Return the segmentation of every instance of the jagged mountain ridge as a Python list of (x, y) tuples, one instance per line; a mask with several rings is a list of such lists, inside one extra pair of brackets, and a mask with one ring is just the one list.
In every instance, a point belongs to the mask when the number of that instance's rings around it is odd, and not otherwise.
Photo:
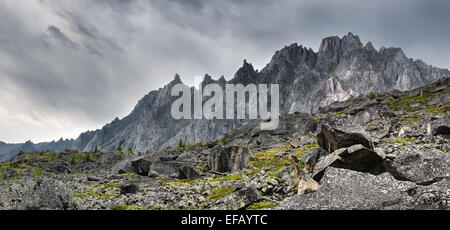
[[(450, 76), (449, 70), (436, 68), (426, 64), (422, 61), (409, 59), (400, 48), (386, 48), (382, 47), (377, 51), (370, 41), (364, 46), (357, 35), (350, 33), (341, 38), (335, 36), (324, 38), (317, 53), (313, 49), (294, 44), (287, 46), (276, 52), (269, 63), (260, 71), (255, 70), (251, 64), (246, 61), (231, 80), (227, 81), (222, 77), (215, 81), (207, 74), (202, 84), (215, 83), (224, 84), (229, 83), (233, 84), (240, 83), (245, 85), (250, 83), (261, 84), (280, 83), (280, 113), (285, 114), (297, 112), (314, 113), (320, 108), (337, 101), (343, 101), (347, 99), (371, 92), (386, 92), (394, 90), (403, 91), (423, 86), (444, 77)], [(192, 143), (217, 139), (233, 129), (240, 128), (246, 121), (236, 120), (174, 120), (170, 115), (170, 106), (175, 99), (169, 95), (174, 84), (181, 83), (180, 77), (176, 75), (174, 80), (162, 88), (151, 92), (141, 99), (132, 112), (126, 117), (122, 119), (116, 119), (99, 130), (83, 133), (73, 142), (72, 149), (91, 151), (97, 146), (103, 150), (114, 150), (120, 145), (125, 149), (131, 148), (136, 151), (143, 151), (154, 150), (176, 145), (181, 138), (187, 143)]]
[[(314, 113), (321, 107), (369, 92), (385, 92), (395, 90), (403, 91), (423, 86), (441, 78), (450, 76), (450, 72), (445, 69), (434, 68), (418, 60), (409, 59), (400, 48), (380, 48), (377, 52), (370, 41), (364, 46), (357, 35), (350, 33), (341, 38), (334, 36), (323, 39), (318, 52), (300, 45), (293, 44), (277, 51), (268, 65), (260, 71), (255, 70), (251, 64), (246, 61), (231, 80), (227, 82), (223, 77), (216, 81), (206, 74), (203, 84), (211, 83), (250, 84), (266, 84), (275, 83), (280, 84), (280, 106), (282, 114), (297, 112)], [(170, 116), (170, 106), (174, 99), (170, 95), (171, 86), (181, 82), (178, 74), (174, 80), (164, 87), (156, 91), (152, 91), (141, 100), (131, 114), (122, 120), (116, 120), (99, 130), (82, 134), (76, 141), (73, 148), (87, 151), (92, 150), (97, 144), (101, 149), (113, 150), (119, 145), (139, 151), (154, 150), (176, 145), (181, 138), (188, 143), (192, 143), (216, 139), (227, 132), (242, 125), (244, 121), (173, 120)]]
[(73, 144), (75, 140), (73, 139), (61, 139), (57, 141), (48, 142), (44, 142), (35, 144), (30, 141), (24, 143), (16, 144), (11, 144), (0, 142), (0, 163), (7, 160), (20, 152), (34, 153), (44, 151), (62, 151), (72, 148)]

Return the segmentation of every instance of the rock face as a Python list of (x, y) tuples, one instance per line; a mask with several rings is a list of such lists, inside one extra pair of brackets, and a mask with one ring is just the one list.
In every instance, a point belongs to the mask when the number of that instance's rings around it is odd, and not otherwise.
[(212, 151), (211, 155), (209, 156), (208, 163), (210, 169), (214, 171), (223, 173), (230, 172), (232, 173), (240, 171), (248, 166), (249, 153), (249, 149), (245, 147), (240, 146), (236, 146), (226, 147), (220, 145), (215, 147)]
[(73, 208), (73, 194), (71, 190), (67, 188), (64, 184), (59, 181), (47, 179), (38, 180), (35, 185), (23, 198), (24, 202), (22, 207), (23, 209), (34, 210), (40, 209), (43, 210), (64, 210)]
[[(0, 209), (244, 209), (440, 209), (449, 210), (450, 191), (449, 162), (450, 140), (445, 130), (449, 116), (450, 78), (445, 78), (423, 87), (403, 92), (397, 90), (388, 93), (374, 90), (380, 87), (401, 89), (422, 83), (440, 75), (439, 70), (405, 59), (400, 51), (384, 49), (376, 52), (371, 45), (361, 46), (356, 36), (350, 34), (343, 38), (334, 37), (325, 40), (318, 53), (293, 45), (277, 52), (269, 66), (258, 73), (247, 61), (236, 75), (237, 80), (247, 82), (276, 82), (287, 89), (282, 92), (282, 106), (285, 111), (281, 115), (278, 129), (272, 130), (260, 130), (260, 120), (250, 120), (243, 123), (227, 123), (231, 121), (174, 121), (168, 116), (168, 87), (144, 97), (130, 117), (115, 121), (101, 130), (82, 134), (75, 144), (89, 150), (99, 145), (100, 151), (76, 151), (21, 153), (0, 164)], [(359, 93), (369, 89), (376, 91), (317, 109), (316, 114), (284, 113), (296, 106), (309, 109), (346, 97), (346, 92)], [(324, 83), (333, 84), (333, 92), (328, 88), (320, 88), (322, 94), (313, 97), (305, 104), (293, 104), (289, 97), (302, 101)], [(116, 149), (119, 144), (124, 149), (133, 146), (133, 151), (102, 151), (102, 147)], [(167, 148), (141, 153), (147, 146), (166, 146)], [(191, 141), (206, 139), (216, 135), (221, 136), (212, 141), (192, 143)], [(364, 62), (364, 53), (361, 49), (371, 53), (369, 62)], [(366, 63), (371, 63), (369, 77), (364, 74)], [(30, 142), (24, 148), (37, 148)], [(227, 82), (222, 78), (218, 81), (221, 85)], [(206, 83), (215, 81), (207, 76)], [(377, 79), (370, 82), (372, 74)], [(5, 149), (8, 144), (0, 143)]]
[(207, 143), (202, 142), (145, 153), (116, 151), (102, 152), (63, 151), (58, 153), (48, 152), (30, 154), (20, 153), (8, 161), (0, 164), (0, 209), (203, 209), (349, 209), (449, 209), (450, 191), (449, 162), (450, 140), (446, 134), (433, 135), (433, 129), (445, 125), (448, 118), (450, 105), (442, 99), (450, 94), (450, 77), (424, 87), (408, 91), (365, 95), (342, 102), (336, 102), (313, 115), (295, 113), (281, 116), (278, 129), (269, 131), (259, 130), (258, 121), (249, 122), (218, 139)]
[(197, 178), (201, 176), (200, 175), (201, 173), (197, 170), (191, 167), (187, 166), (184, 166), (180, 168), (180, 179), (185, 179), (192, 180)]
[(424, 152), (412, 152), (402, 154), (394, 159), (389, 165), (391, 168), (390, 170), (394, 176), (400, 179), (414, 182), (418, 184), (431, 184), (446, 178), (450, 180), (450, 156), (444, 153)]
[(360, 144), (369, 149), (373, 149), (373, 143), (362, 134), (358, 133), (350, 133), (346, 132), (333, 128), (328, 125), (321, 125), (321, 132), (318, 134), (317, 139), (318, 143), (321, 147), (329, 152), (333, 152), (339, 149), (349, 147), (355, 145)]
[[(215, 81), (207, 74), (202, 84), (215, 83), (220, 85), (240, 83), (246, 85), (250, 83), (261, 84), (267, 84), (276, 83), (280, 85), (280, 107), (282, 115), (297, 112), (312, 113), (327, 105), (371, 92), (381, 93), (396, 90), (403, 91), (423, 86), (442, 78), (450, 75), (448, 70), (435, 68), (428, 65), (419, 60), (415, 61), (406, 57), (402, 50), (398, 48), (380, 48), (377, 52), (369, 41), (364, 47), (357, 35), (350, 33), (341, 38), (334, 36), (323, 39), (318, 53), (309, 48), (293, 44), (285, 47), (275, 53), (270, 62), (260, 71), (256, 71), (251, 64), (245, 61), (243, 65), (236, 73), (233, 79), (226, 81), (223, 77)], [(81, 134), (72, 144), (71, 148), (84, 151), (92, 151), (97, 145), (99, 149), (106, 151), (115, 150), (120, 145), (125, 149), (131, 148), (142, 152), (176, 146), (180, 139), (187, 144), (218, 139), (229, 131), (240, 127), (244, 124), (240, 121), (218, 120), (174, 120), (170, 114), (171, 104), (176, 98), (170, 96), (171, 89), (176, 84), (181, 83), (180, 77), (176, 75), (173, 81), (159, 90), (153, 91), (140, 100), (130, 115), (122, 119), (116, 119), (101, 129)]]
[(386, 173), (376, 176), (364, 173), (330, 167), (326, 171), (319, 188), (316, 192), (303, 195), (296, 195), (287, 199), (277, 207), (280, 209), (296, 210), (315, 209), (400, 209), (405, 205), (412, 201), (406, 191), (416, 188), (416, 184), (409, 182), (403, 182), (395, 180), (390, 174)]
[(372, 150), (368, 149), (361, 145), (355, 145), (348, 148), (339, 149), (331, 154), (324, 157), (313, 167), (312, 174), (313, 178), (319, 181), (324, 172), (328, 167), (332, 167), (348, 169), (361, 172), (365, 172), (378, 173), (384, 170), (383, 165), (382, 166), (383, 161), (382, 157)]

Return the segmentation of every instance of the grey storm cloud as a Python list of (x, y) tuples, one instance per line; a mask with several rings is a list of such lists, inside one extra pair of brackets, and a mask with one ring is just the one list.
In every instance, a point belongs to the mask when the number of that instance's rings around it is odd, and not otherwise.
[(50, 25), (47, 29), (48, 32), (54, 37), (60, 40), (63, 44), (75, 49), (78, 48), (78, 44), (75, 43), (62, 32), (61, 33), (60, 29), (52, 25)]
[(447, 24), (450, 20), (450, 1), (442, 0), (388, 0), (372, 1), (350, 0), (223, 0), (212, 1), (206, 0), (37, 0), (0, 1), (0, 97), (0, 141), (21, 142), (28, 140), (42, 141), (76, 136), (82, 131), (99, 128), (113, 119), (127, 115), (142, 96), (172, 80), (175, 73), (180, 73), (184, 82), (191, 83), (193, 77), (207, 73), (215, 77), (223, 75), (229, 80), (245, 59), (261, 70), (277, 49), (295, 42), (317, 50), (322, 38), (332, 35), (342, 36), (350, 31), (360, 36), (363, 41), (372, 41), (377, 48), (384, 46), (402, 47), (408, 56), (439, 67), (450, 68), (450, 28)]

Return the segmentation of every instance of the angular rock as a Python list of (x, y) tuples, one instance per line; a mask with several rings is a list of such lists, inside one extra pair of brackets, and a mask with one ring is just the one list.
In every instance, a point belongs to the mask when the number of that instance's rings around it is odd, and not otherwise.
[(122, 184), (120, 188), (121, 190), (121, 194), (133, 194), (138, 192), (139, 188), (139, 184), (138, 184), (134, 182), (127, 182), (129, 183)]
[(436, 136), (437, 135), (450, 135), (450, 129), (449, 125), (450, 123), (450, 119), (449, 117), (445, 117), (437, 120), (432, 123), (432, 134)]
[(331, 154), (323, 158), (317, 163), (313, 169), (312, 176), (316, 181), (320, 181), (324, 171), (329, 167), (342, 168), (362, 172), (367, 172), (371, 173), (376, 174), (383, 172), (383, 158), (374, 151), (368, 149), (361, 145), (355, 145), (348, 148), (339, 149)]
[(237, 191), (221, 199), (213, 204), (210, 209), (215, 210), (238, 210), (244, 208), (252, 203), (259, 201), (262, 197), (258, 190), (252, 187), (248, 187)]
[(97, 182), (103, 180), (101, 178), (94, 176), (88, 176), (87, 179), (88, 181), (92, 181)]
[(150, 169), (152, 162), (148, 157), (143, 157), (133, 160), (130, 161), (132, 167), (134, 172), (140, 175), (142, 175), (147, 176), (150, 170)]
[(404, 182), (395, 180), (390, 174), (386, 173), (376, 176), (369, 174), (344, 169), (332, 168), (328, 168), (325, 173), (320, 186), (316, 192), (302, 195), (295, 195), (286, 199), (276, 208), (283, 210), (297, 210), (320, 209), (388, 209), (392, 206), (397, 204), (396, 208), (402, 209), (398, 204), (408, 204), (412, 201), (407, 192), (417, 186), (410, 182)]
[(148, 176), (150, 177), (163, 176), (167, 176), (177, 178), (181, 177), (180, 176), (180, 170), (184, 165), (184, 163), (175, 161), (167, 161), (165, 162), (157, 162), (152, 164), (149, 171)]
[(110, 172), (112, 174), (121, 174), (125, 173), (134, 172), (134, 169), (131, 163), (131, 160), (129, 159), (125, 159), (121, 161), (114, 165)]
[(200, 175), (201, 173), (197, 170), (189, 166), (182, 166), (180, 169), (180, 179), (185, 179), (192, 180), (197, 178), (201, 176)]
[(321, 131), (317, 136), (317, 140), (320, 147), (321, 147), (329, 152), (333, 152), (337, 150), (342, 148), (346, 148), (355, 145), (360, 144), (369, 149), (373, 150), (373, 143), (367, 138), (363, 134), (357, 133), (352, 133), (346, 132), (333, 128), (327, 124), (321, 125)]
[(50, 179), (39, 179), (34, 186), (28, 193), (24, 195), (23, 200), (22, 209), (35, 210), (66, 210), (74, 208), (73, 197), (73, 192), (65, 186), (62, 182)]
[(304, 163), (308, 171), (312, 171), (312, 170), (317, 163), (318, 163), (320, 158), (328, 155), (331, 154), (322, 148), (320, 147), (310, 151), (301, 158), (300, 161)]
[(418, 184), (430, 184), (436, 182), (445, 178), (450, 178), (450, 157), (448, 154), (435, 152), (429, 152), (417, 151), (419, 152), (406, 153), (402, 154), (394, 159), (393, 161), (388, 163), (388, 170), (392, 175), (401, 180), (405, 180), (414, 182)]
[(209, 168), (213, 171), (224, 173), (230, 172), (232, 173), (237, 172), (248, 167), (248, 161), (250, 154), (248, 147), (238, 146), (225, 147), (221, 145), (217, 145), (212, 151), (208, 159), (208, 164)]
[(291, 162), (290, 160), (291, 165), (294, 169), (296, 180), (296, 182), (298, 186), (297, 194), (301, 195), (312, 192), (316, 191), (318, 188), (319, 184), (315, 181), (305, 172), (297, 165), (296, 157), (293, 155), (291, 155)]

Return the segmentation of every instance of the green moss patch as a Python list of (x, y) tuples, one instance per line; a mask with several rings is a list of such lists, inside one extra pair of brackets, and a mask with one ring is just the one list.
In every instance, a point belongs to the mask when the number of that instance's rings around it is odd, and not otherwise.
[(260, 202), (258, 203), (254, 203), (250, 205), (245, 209), (250, 210), (262, 210), (270, 208), (273, 208), (277, 206), (276, 204), (269, 202)]
[(211, 194), (207, 197), (209, 201), (214, 202), (221, 199), (222, 198), (227, 196), (234, 192), (236, 189), (233, 187), (218, 187), (211, 189)]

